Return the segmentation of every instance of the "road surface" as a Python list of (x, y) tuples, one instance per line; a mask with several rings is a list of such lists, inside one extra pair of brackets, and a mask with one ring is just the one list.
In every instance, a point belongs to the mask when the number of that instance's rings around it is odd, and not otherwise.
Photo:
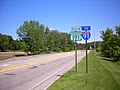
[[(73, 67), (74, 67), (75, 63), (74, 57), (74, 52), (65, 52), (67, 53), (50, 54), (39, 56), (35, 56), (19, 58), (14, 58), (9, 60), (1, 61), (0, 62), (0, 90), (45, 90), (56, 80), (62, 76), (62, 75)], [(84, 56), (85, 58), (85, 51), (78, 51), (78, 56), (79, 62)]]

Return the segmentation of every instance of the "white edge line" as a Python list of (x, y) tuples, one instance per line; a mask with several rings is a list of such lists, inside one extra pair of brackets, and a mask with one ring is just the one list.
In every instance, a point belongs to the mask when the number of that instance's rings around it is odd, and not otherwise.
[(53, 76), (61, 71), (70, 65), (72, 64), (70, 64), (66, 66), (58, 71), (54, 73), (50, 76), (46, 78), (31, 88), (27, 90), (32, 90), (37, 87), (41, 84), (45, 82), (45, 81), (49, 79)]

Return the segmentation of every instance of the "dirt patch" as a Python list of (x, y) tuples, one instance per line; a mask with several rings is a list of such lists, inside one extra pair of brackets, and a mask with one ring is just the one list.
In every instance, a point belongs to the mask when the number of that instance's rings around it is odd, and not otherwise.
[(0, 52), (0, 56), (9, 56), (22, 55), (26, 55), (26, 53), (24, 52)]
[(15, 57), (18, 57), (28, 55), (24, 52), (0, 52), (0, 60), (3, 60)]

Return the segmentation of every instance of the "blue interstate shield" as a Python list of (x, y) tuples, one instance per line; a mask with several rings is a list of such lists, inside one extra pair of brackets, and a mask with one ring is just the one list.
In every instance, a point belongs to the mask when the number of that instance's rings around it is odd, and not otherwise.
[(89, 32), (82, 32), (82, 37), (84, 40), (88, 40), (91, 36), (91, 33)]

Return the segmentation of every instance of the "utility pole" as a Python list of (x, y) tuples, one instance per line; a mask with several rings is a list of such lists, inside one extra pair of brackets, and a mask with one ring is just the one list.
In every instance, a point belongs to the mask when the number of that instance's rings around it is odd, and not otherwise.
[(94, 32), (94, 54), (96, 57), (96, 46), (95, 35), (95, 30)]

